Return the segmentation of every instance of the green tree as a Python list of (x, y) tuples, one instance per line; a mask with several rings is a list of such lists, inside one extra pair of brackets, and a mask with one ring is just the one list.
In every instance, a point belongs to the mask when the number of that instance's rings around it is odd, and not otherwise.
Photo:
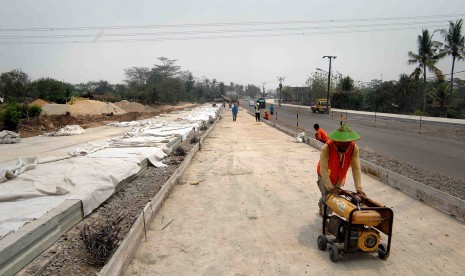
[(352, 91), (354, 88), (354, 83), (353, 79), (349, 76), (347, 76), (342, 78), (339, 84), (339, 89), (342, 91)]
[(145, 86), (150, 74), (150, 69), (145, 67), (134, 67), (130, 68), (124, 69), (125, 73), (124, 73), (126, 78), (124, 81), (127, 85), (129, 89), (133, 89), (137, 91), (141, 91), (145, 89)]
[(423, 89), (424, 91), (423, 96), (423, 113), (425, 113), (426, 103), (426, 68), (433, 72), (437, 72), (440, 71), (435, 65), (439, 59), (445, 56), (445, 53), (439, 52), (440, 43), (433, 41), (433, 37), (434, 33), (432, 34), (426, 29), (422, 29), (422, 35), (417, 36), (417, 49), (418, 53), (414, 53), (411, 51), (408, 52), (409, 60), (409, 65), (417, 65), (423, 74), (424, 85)]
[(444, 117), (446, 113), (444, 111), (447, 100), (450, 95), (448, 95), (447, 90), (448, 87), (443, 78), (439, 78), (435, 86), (428, 94), (428, 96), (433, 100), (431, 101), (439, 103), (440, 107), (440, 117)]
[(406, 74), (402, 74), (399, 76), (398, 87), (398, 97), (396, 97), (396, 102), (404, 112), (406, 112), (409, 105), (409, 100), (413, 93), (412, 92), (415, 87), (415, 80), (410, 77), (410, 76)]
[(72, 85), (52, 78), (41, 78), (30, 83), (29, 87), (31, 96), (58, 103), (66, 103), (67, 98), (69, 97), (72, 90)]
[(291, 87), (290, 86), (286, 86), (282, 88), (282, 100), (285, 101), (287, 100), (288, 101), (292, 99), (293, 91)]
[(0, 74), (0, 96), (2, 96), (6, 102), (22, 102), (26, 99), (28, 92), (28, 86), (30, 83), (30, 78), (26, 73), (19, 69), (14, 69), (14, 70)]
[(463, 20), (461, 19), (455, 22), (449, 21), (449, 30), (442, 30), (441, 32), (443, 36), (445, 41), (444, 48), (444, 52), (452, 57), (451, 79), (450, 82), (450, 92), (448, 97), (449, 103), (447, 111), (451, 104), (453, 91), (454, 77), (454, 68), (456, 60), (463, 60), (465, 56), (465, 51), (464, 53), (465, 45), (465, 38), (462, 34), (462, 26)]
[(159, 91), (160, 99), (161, 102), (166, 103), (175, 104), (179, 102), (180, 101), (184, 100), (184, 90), (185, 92), (184, 82), (179, 78), (168, 78), (163, 81), (157, 84), (156, 87), (157, 91)]

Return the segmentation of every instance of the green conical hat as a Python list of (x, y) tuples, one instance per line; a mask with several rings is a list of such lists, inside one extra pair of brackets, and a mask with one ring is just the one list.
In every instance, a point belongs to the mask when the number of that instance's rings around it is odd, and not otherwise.
[(360, 135), (355, 132), (356, 131), (351, 130), (347, 124), (343, 124), (343, 125), (339, 127), (339, 128), (332, 132), (328, 135), (328, 138), (334, 141), (345, 142), (355, 141), (361, 139)]

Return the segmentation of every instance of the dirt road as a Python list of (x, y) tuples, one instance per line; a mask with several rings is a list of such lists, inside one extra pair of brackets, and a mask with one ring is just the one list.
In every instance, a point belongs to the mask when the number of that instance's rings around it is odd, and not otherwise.
[[(125, 275), (314, 275), (318, 274), (371, 275), (375, 273), (386, 275), (438, 275), (463, 275), (465, 270), (463, 263), (465, 251), (461, 241), (465, 239), (465, 224), (366, 175), (361, 176), (367, 195), (393, 208), (395, 214), (393, 242), (390, 259), (382, 260), (375, 255), (355, 255), (343, 258), (336, 264), (329, 260), (328, 251), (319, 251), (316, 242), (322, 222), (316, 211), (316, 203), (319, 197), (319, 191), (315, 183), (319, 152), (308, 145), (291, 142), (292, 138), (263, 123), (256, 123), (254, 119), (241, 109), (237, 121), (233, 123), (229, 112), (223, 112), (223, 118), (205, 141), (202, 151), (198, 152), (187, 169), (181, 180), (151, 224), (147, 233), (147, 241), (143, 241)], [(348, 183), (346, 187), (353, 190), (353, 184)]]

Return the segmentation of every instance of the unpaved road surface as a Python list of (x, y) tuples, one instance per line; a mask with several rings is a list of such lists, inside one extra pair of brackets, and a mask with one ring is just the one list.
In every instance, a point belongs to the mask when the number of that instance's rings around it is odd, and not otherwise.
[[(196, 154), (176, 187), (150, 225), (147, 234), (147, 241), (143, 241), (125, 275), (335, 275), (374, 275), (465, 275), (465, 249), (461, 242), (465, 239), (465, 224), (421, 202), (366, 175), (362, 175), (363, 186), (369, 196), (393, 209), (395, 214), (393, 241), (390, 259), (382, 260), (374, 254), (361, 254), (344, 257), (336, 264), (329, 260), (328, 251), (319, 251), (316, 241), (321, 229), (321, 220), (316, 212), (319, 193), (316, 183), (316, 167), (320, 152), (307, 145), (293, 142), (290, 137), (263, 123), (255, 123), (254, 119), (241, 109), (237, 122), (233, 122), (229, 113), (223, 112), (224, 117), (210, 134), (200, 152)], [(353, 184), (347, 183), (346, 188), (353, 189)]]

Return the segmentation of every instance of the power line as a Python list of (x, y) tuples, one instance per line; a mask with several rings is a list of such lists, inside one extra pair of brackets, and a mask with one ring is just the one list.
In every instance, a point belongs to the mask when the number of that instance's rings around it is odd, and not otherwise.
[(198, 23), (176, 24), (141, 25), (115, 26), (94, 26), (72, 27), (36, 27), (14, 28), (0, 28), (0, 32), (25, 32), (45, 31), (48, 32), (52, 31), (87, 30), (116, 29), (128, 29), (151, 28), (173, 28), (196, 27), (205, 27), (228, 26), (257, 25), (280, 24), (291, 24), (314, 23), (337, 23), (344, 22), (367, 21), (387, 21), (410, 20), (425, 18), (440, 18), (463, 17), (465, 14), (450, 14), (448, 15), (413, 16), (409, 17), (389, 17), (369, 18), (347, 19), (335, 19), (313, 20), (303, 20), (281, 21), (267, 21), (245, 22), (234, 22), (212, 23)]
[[(109, 40), (111, 39), (103, 40), (97, 40), (87, 41), (83, 40), (67, 41), (6, 41), (0, 42), (0, 45), (11, 45), (34, 44), (78, 44), (101, 43), (131, 42), (159, 42), (164, 41), (187, 40), (220, 39), (243, 38), (277, 37), (292, 36), (326, 35), (331, 34), (363, 33), (368, 32), (393, 31), (415, 29), (419, 27), (403, 27), (401, 28), (393, 28), (375, 29), (361, 30), (343, 31), (321, 32), (310, 32), (266, 34), (244, 35), (215, 36), (201, 36), (171, 37), (167, 37), (148, 39), (131, 39)], [(442, 26), (438, 25), (433, 25), (429, 26), (423, 26), (423, 28), (438, 28)]]
[(366, 28), (381, 27), (402, 26), (423, 25), (436, 23), (441, 24), (445, 22), (441, 21), (435, 20), (431, 21), (410, 22), (390, 23), (355, 25), (324, 26), (309, 26), (289, 28), (275, 28), (247, 29), (225, 30), (210, 30), (202, 31), (162, 32), (127, 33), (100, 34), (73, 34), (51, 35), (19, 35), (11, 36), (0, 35), (0, 39), (23, 39), (56, 38), (60, 38), (64, 39), (71, 38), (84, 38), (117, 37), (144, 36), (178, 35), (219, 34), (225, 33), (256, 32), (267, 32), (290, 31), (315, 30), (314, 31), (337, 29), (351, 29)]

